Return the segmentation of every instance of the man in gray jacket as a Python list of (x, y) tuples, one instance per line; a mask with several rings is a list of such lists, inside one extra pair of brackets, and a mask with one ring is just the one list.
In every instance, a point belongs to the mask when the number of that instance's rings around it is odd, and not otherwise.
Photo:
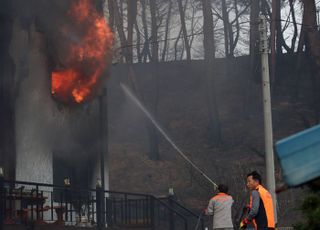
[(212, 197), (209, 202), (208, 206), (205, 212), (207, 216), (208, 215), (213, 215), (213, 229), (220, 230), (233, 230), (232, 216), (231, 211), (234, 200), (233, 199), (229, 194), (228, 196), (228, 188), (227, 186), (223, 184), (219, 184), (218, 186), (218, 190), (219, 190), (218, 194)]

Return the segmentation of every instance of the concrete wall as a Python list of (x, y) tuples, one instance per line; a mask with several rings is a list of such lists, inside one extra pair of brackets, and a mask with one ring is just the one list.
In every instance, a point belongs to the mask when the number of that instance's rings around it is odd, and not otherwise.
[[(83, 105), (63, 105), (53, 99), (51, 95), (49, 62), (46, 47), (46, 38), (44, 34), (37, 31), (34, 24), (29, 31), (22, 29), (18, 20), (14, 21), (13, 35), (11, 46), (11, 54), (15, 63), (15, 78), (18, 84), (17, 90), (17, 97), (15, 105), (16, 112), (15, 116), (16, 150), (16, 180), (46, 183), (54, 183), (54, 178), (53, 159), (59, 159), (73, 168), (59, 177), (66, 176), (72, 170), (71, 183), (75, 183), (81, 187), (85, 182), (91, 186), (95, 184), (96, 178), (100, 176), (99, 154), (100, 150), (99, 117), (99, 109), (97, 100)], [(106, 167), (106, 186), (108, 189), (108, 171)], [(63, 183), (62, 178), (59, 182)]]
[[(15, 59), (16, 73), (15, 79), (19, 82), (18, 94), (16, 102), (16, 151), (17, 155), (16, 172), (16, 179), (19, 180), (48, 183), (52, 183), (52, 152), (49, 143), (50, 129), (51, 121), (53, 117), (53, 104), (48, 91), (49, 84), (48, 77), (48, 70), (46, 67), (46, 59), (43, 50), (45, 45), (43, 35), (32, 30), (30, 41), (28, 38), (28, 32), (20, 29), (19, 21), (15, 21), (13, 33), (13, 39), (11, 44), (12, 50), (12, 57)], [(28, 69), (23, 69), (24, 66), (20, 64), (23, 62)]]

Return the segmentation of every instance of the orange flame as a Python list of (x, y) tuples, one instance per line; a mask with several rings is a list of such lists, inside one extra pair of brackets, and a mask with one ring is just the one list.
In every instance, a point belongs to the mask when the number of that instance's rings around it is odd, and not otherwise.
[[(77, 0), (68, 13), (74, 23), (72, 28), (63, 27), (64, 36), (72, 36), (67, 33), (74, 35), (80, 35), (80, 37), (71, 41), (67, 51), (68, 53), (66, 60), (65, 60), (68, 65), (67, 69), (53, 71), (51, 76), (52, 90), (54, 97), (64, 102), (68, 102), (72, 101), (77, 103), (81, 103), (93, 97), (94, 89), (97, 88), (99, 83), (101, 82), (102, 74), (106, 66), (107, 55), (111, 55), (110, 49), (111, 50), (113, 39), (113, 34), (103, 16), (99, 15), (96, 9), (91, 5), (93, 1), (89, 0)], [(78, 34), (72, 33), (76, 27)]]

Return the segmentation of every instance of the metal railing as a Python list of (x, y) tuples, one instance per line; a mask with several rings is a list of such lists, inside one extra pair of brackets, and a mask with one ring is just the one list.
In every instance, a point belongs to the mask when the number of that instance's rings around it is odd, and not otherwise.
[[(102, 229), (106, 226), (116, 226), (124, 228), (137, 227), (146, 228), (154, 230), (162, 229), (177, 230), (183, 230), (194, 229), (197, 220), (202, 221), (201, 217), (184, 207), (177, 202), (171, 199), (165, 200), (146, 194), (130, 193), (111, 191), (103, 191), (100, 186), (95, 189), (86, 189), (74, 188), (68, 184), (64, 186), (58, 186), (50, 184), (18, 181), (10, 181), (4, 180), (0, 175), (0, 230), (2, 230), (4, 224), (38, 224), (71, 225), (90, 226)], [(203, 225), (200, 224), (198, 230), (203, 229)]]
[(209, 219), (203, 216), (203, 212), (198, 214), (185, 207), (181, 204), (172, 196), (167, 196), (169, 197), (161, 198), (161, 200), (165, 202), (171, 207), (175, 210), (182, 214), (183, 216), (187, 218), (188, 224), (191, 228), (192, 229), (204, 230), (205, 219)]
[[(186, 230), (195, 228), (198, 218), (200, 218), (199, 223), (203, 222), (202, 218), (192, 212), (181, 205), (180, 206), (180, 210), (177, 210), (175, 206), (167, 200), (157, 198), (151, 195), (142, 194), (124, 193), (105, 191), (109, 194), (106, 200), (106, 210), (111, 210), (111, 212), (106, 212), (107, 225), (125, 227), (144, 227), (152, 229), (159, 229), (178, 230), (182, 229)], [(203, 224), (199, 224), (199, 230), (204, 229)], [(178, 204), (176, 201), (175, 203), (176, 207)], [(189, 212), (189, 215), (184, 214)], [(185, 213), (181, 211), (183, 209)]]
[(88, 220), (96, 224), (97, 190), (91, 189), (78, 189), (67, 186), (55, 186), (50, 184), (15, 181), (9, 181), (3, 180), (1, 191), (2, 211), (3, 215), (2, 219), (4, 224), (24, 224), (28, 222), (39, 223), (43, 223), (66, 224), (70, 225), (78, 223), (85, 211)]

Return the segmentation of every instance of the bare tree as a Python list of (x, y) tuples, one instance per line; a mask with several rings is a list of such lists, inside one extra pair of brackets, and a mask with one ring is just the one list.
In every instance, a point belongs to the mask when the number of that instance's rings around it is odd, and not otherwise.
[(196, 32), (197, 28), (196, 27), (199, 21), (199, 18), (196, 18), (195, 15), (197, 10), (194, 3), (191, 3), (192, 10), (191, 21), (191, 26), (190, 37), (189, 35), (190, 39), (189, 41), (190, 45), (190, 48), (192, 48), (192, 46)]
[(228, 35), (229, 21), (229, 15), (226, 4), (226, 0), (221, 0), (222, 6), (222, 17), (224, 32), (225, 49), (225, 54), (227, 58), (229, 55), (229, 39)]
[(127, 8), (128, 13), (127, 22), (128, 26), (127, 33), (127, 48), (128, 52), (127, 54), (128, 56), (127, 61), (131, 63), (133, 63), (133, 34), (134, 24), (136, 23), (137, 9), (137, 0), (127, 0), (127, 2), (128, 10)]
[(290, 48), (286, 43), (283, 36), (282, 25), (281, 10), (282, 6), (280, 0), (273, 0), (272, 3), (271, 25), (271, 82), (275, 82), (276, 78), (277, 69), (277, 65), (281, 64), (283, 53), (282, 48), (283, 48), (288, 52), (290, 52)]
[(166, 21), (165, 31), (164, 44), (162, 54), (161, 61), (164, 62), (166, 57), (167, 51), (167, 50), (169, 47), (168, 39), (169, 35), (169, 28), (171, 19), (172, 5), (172, 0), (169, 0), (169, 4), (168, 9)]
[[(189, 42), (188, 37), (188, 35), (186, 26), (185, 15), (185, 11), (181, 0), (176, 1), (178, 2), (179, 13), (180, 17), (182, 32), (184, 40), (184, 46), (186, 50), (187, 60), (190, 61), (191, 59), (191, 51)], [(186, 0), (186, 5), (187, 3), (187, 1), (189, 0)]]
[(181, 27), (178, 35), (176, 39), (174, 44), (174, 48), (175, 52), (174, 53), (174, 59), (176, 62), (177, 58), (178, 50), (178, 45), (182, 32), (182, 27)]
[[(123, 18), (125, 13), (122, 11), (124, 2), (120, 1), (120, 4), (114, 1), (115, 17), (115, 22), (123, 51), (123, 55), (126, 61), (128, 69), (128, 81), (134, 90), (140, 100), (145, 104), (146, 101), (143, 93), (139, 86), (136, 75), (133, 65), (133, 32), (134, 26), (136, 22), (137, 10), (137, 0), (127, 0), (127, 18), (128, 22), (127, 37), (126, 37), (124, 29), (124, 22)], [(157, 63), (158, 61), (158, 48), (157, 39), (156, 10), (155, 0), (150, 0), (150, 8), (152, 24), (151, 33), (152, 54), (151, 57), (152, 62)], [(159, 159), (158, 140), (157, 135), (155, 129), (150, 121), (146, 120), (146, 123), (149, 140), (149, 155), (150, 159), (157, 160)], [(154, 79), (155, 94), (150, 103), (151, 110), (155, 115), (158, 102), (158, 91), (157, 76), (155, 75)]]
[(109, 22), (108, 22), (110, 26), (110, 29), (111, 27), (113, 31), (114, 28), (114, 23), (115, 25), (114, 19), (115, 21), (114, 16), (114, 1), (112, 0), (108, 0), (108, 4), (109, 18)]
[(289, 0), (290, 11), (291, 15), (294, 28), (294, 33), (292, 37), (291, 44), (291, 48), (289, 52), (292, 53), (294, 53), (295, 49), (296, 39), (297, 39), (298, 31), (296, 20), (295, 11), (293, 1), (295, 0)]
[(130, 54), (129, 56), (130, 51), (128, 49), (127, 40), (124, 29), (124, 25), (123, 16), (120, 12), (122, 11), (122, 5), (119, 6), (116, 0), (113, 0), (115, 24), (118, 34), (120, 40), (121, 48), (121, 54), (122, 58), (125, 58), (126, 62), (130, 62)]
[(139, 27), (137, 21), (135, 23), (136, 39), (136, 45), (137, 59), (138, 63), (141, 63), (142, 61), (143, 53), (142, 55), (141, 46), (141, 33), (139, 29)]
[(227, 58), (234, 57), (234, 53), (239, 40), (241, 27), (240, 26), (240, 19), (243, 15), (247, 13), (250, 5), (247, 1), (237, 0), (222, 0), (220, 1), (216, 1), (216, 5), (221, 7), (221, 14), (215, 9), (215, 15), (221, 20), (223, 25), (224, 47), (224, 53)]
[(250, 51), (251, 63), (253, 63), (253, 59), (255, 59), (255, 56), (258, 52), (258, 44), (259, 34), (257, 21), (259, 17), (260, 9), (260, 0), (250, 0), (250, 7), (251, 5), (250, 12), (250, 36), (249, 40), (250, 44)]
[(220, 122), (218, 108), (216, 100), (215, 80), (214, 75), (213, 68), (215, 56), (214, 28), (213, 21), (212, 9), (210, 0), (202, 0), (203, 22), (204, 47), (205, 66), (206, 92), (207, 103), (209, 115), (209, 123), (210, 135), (209, 133), (210, 142), (216, 144), (221, 144), (222, 140), (221, 133)]
[[(298, 95), (299, 82), (301, 74), (301, 67), (303, 60), (304, 54), (305, 52), (303, 51), (305, 43), (305, 37), (306, 35), (305, 26), (302, 24), (300, 32), (299, 40), (297, 50), (297, 55), (295, 69), (295, 81), (294, 85), (295, 85), (292, 97), (294, 98), (292, 99), (296, 99)], [(304, 19), (306, 16), (304, 13), (302, 21), (306, 21)]]
[(317, 23), (316, 12), (315, 0), (303, 0), (304, 6), (304, 14), (303, 21), (302, 23), (305, 28), (306, 35), (308, 40), (306, 41), (308, 46), (310, 47), (310, 51), (319, 69), (320, 65), (320, 35), (318, 29)]
[(249, 44), (250, 66), (250, 75), (247, 79), (247, 90), (245, 91), (244, 110), (244, 117), (248, 117), (251, 111), (253, 95), (252, 88), (253, 81), (255, 78), (259, 65), (259, 57), (258, 59), (259, 51), (259, 46), (258, 42), (259, 38), (258, 24), (257, 21), (259, 17), (260, 9), (260, 0), (250, 0), (250, 31)]
[[(233, 57), (234, 55), (234, 51), (238, 42), (240, 34), (240, 30), (239, 17), (240, 17), (242, 13), (238, 11), (238, 0), (234, 0), (234, 9), (236, 17), (235, 18), (233, 22), (229, 23), (229, 31), (230, 49), (230, 56)], [(232, 26), (234, 21), (235, 25), (236, 31), (236, 36), (234, 37), (233, 27)], [(247, 7), (241, 12), (245, 12), (249, 6), (248, 4)]]
[(149, 42), (150, 41), (148, 29), (147, 16), (147, 7), (146, 0), (142, 0), (141, 2), (142, 10), (142, 20), (144, 35), (145, 40), (142, 53), (143, 53), (143, 62), (147, 62), (148, 59), (151, 59), (151, 55), (150, 51)]
[[(270, 80), (271, 78), (271, 82), (274, 82), (275, 78), (276, 70), (276, 48), (277, 28), (277, 24), (278, 14), (277, 16), (278, 10), (277, 11), (278, 4), (276, 3), (280, 0), (273, 0), (272, 3), (272, 9), (271, 28), (271, 40), (270, 44), (271, 48), (271, 72), (270, 76), (271, 74)], [(280, 52), (279, 50), (278, 52)]]
[[(150, 4), (151, 26), (151, 64), (153, 65), (153, 69), (152, 76), (153, 82), (152, 87), (154, 88), (153, 93), (150, 98), (151, 100), (150, 106), (153, 114), (155, 116), (157, 115), (157, 111), (159, 99), (158, 76), (157, 70), (158, 66), (159, 58), (159, 54), (158, 35), (158, 31), (157, 18), (156, 14), (157, 4), (156, 0), (150, 0)], [(159, 147), (157, 131), (151, 122), (148, 122), (149, 144), (149, 155), (150, 159), (157, 160), (159, 160)]]

